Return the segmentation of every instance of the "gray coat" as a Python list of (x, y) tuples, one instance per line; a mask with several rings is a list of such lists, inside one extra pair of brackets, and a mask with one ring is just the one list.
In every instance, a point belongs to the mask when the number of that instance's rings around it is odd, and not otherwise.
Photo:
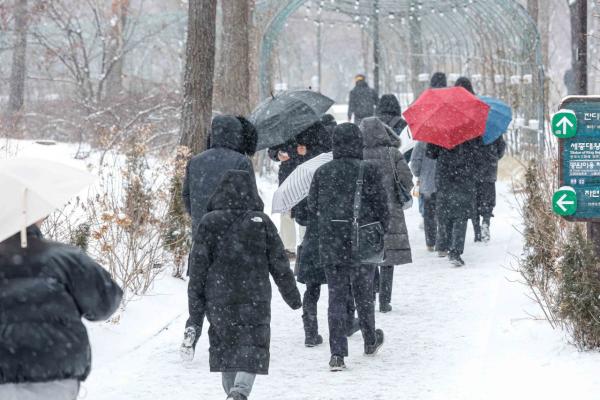
[(427, 144), (424, 142), (418, 142), (413, 150), (411, 158), (411, 168), (412, 172), (419, 180), (419, 193), (428, 198), (437, 191), (435, 180), (437, 160), (426, 157)]
[(393, 144), (388, 131), (392, 130), (375, 117), (364, 119), (361, 124), (364, 146), (363, 157), (365, 161), (370, 161), (378, 165), (383, 177), (383, 184), (387, 193), (390, 218), (388, 222), (385, 239), (385, 261), (379, 265), (398, 265), (412, 263), (412, 258), (410, 244), (403, 209), (397, 198), (395, 191), (394, 172), (394, 167), (401, 181), (408, 190), (413, 190), (413, 176), (402, 154)]

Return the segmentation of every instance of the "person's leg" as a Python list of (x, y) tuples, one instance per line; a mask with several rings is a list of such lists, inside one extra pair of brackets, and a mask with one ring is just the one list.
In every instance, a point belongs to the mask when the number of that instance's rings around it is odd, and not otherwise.
[(465, 240), (467, 228), (467, 224), (468, 220), (462, 219), (458, 219), (453, 221), (452, 228), (452, 238), (450, 248), (450, 253), (456, 256), (460, 256), (464, 253)]
[(444, 218), (440, 218), (440, 216), (438, 213), (436, 244), (436, 250), (439, 252), (447, 252), (449, 249), (449, 241), (451, 232), (452, 222)]
[(239, 393), (248, 398), (252, 390), (256, 376), (257, 375), (253, 373), (243, 372), (237, 372), (235, 375), (235, 379), (233, 387), (231, 389), (230, 393), (235, 392)]
[(482, 228), (482, 240), (486, 242), (490, 240), (490, 226), (491, 220), (496, 203), (496, 193), (495, 182), (488, 182), (484, 184), (485, 188), (485, 194), (482, 198), (480, 208), (480, 213), (483, 217)]
[(382, 305), (389, 305), (391, 302), (392, 290), (393, 282), (394, 266), (380, 266), (380, 286), (379, 299), (380, 309)]
[(424, 219), (424, 227), (426, 243), (426, 246), (430, 248), (434, 248), (436, 244), (437, 227), (436, 212), (436, 205), (435, 194), (433, 194), (428, 198), (424, 198), (424, 213), (423, 211)]
[(222, 385), (226, 395), (229, 395), (232, 388), (234, 386), (236, 374), (235, 372), (222, 372)]
[(347, 289), (346, 312), (346, 337), (352, 336), (352, 335), (359, 330), (358, 320), (355, 316), (356, 312), (356, 306), (353, 293), (351, 284), (349, 284)]
[(472, 218), (472, 222), (474, 233), (474, 241), (477, 242), (481, 242), (482, 238), (481, 226), (480, 222), (480, 218), (479, 214), (477, 214)]
[(325, 269), (328, 285), (329, 300), (328, 311), (329, 335), (330, 349), (331, 355), (335, 355), (345, 357), (348, 355), (348, 346), (346, 334), (346, 327), (348, 316), (348, 303), (349, 281), (348, 267), (338, 266), (326, 266)]
[(308, 283), (306, 286), (306, 290), (304, 294), (303, 303), (303, 313), (302, 317), (303, 321), (306, 339), (315, 338), (318, 334), (317, 305), (320, 295), (321, 285)]
[(282, 213), (280, 219), (280, 235), (286, 250), (292, 253), (296, 253), (296, 228), (294, 220), (291, 217), (290, 213)]
[(376, 343), (375, 322), (375, 309), (374, 302), (372, 297), (374, 276), (376, 266), (363, 265), (359, 267), (352, 267), (351, 273), (351, 277), (354, 297), (358, 313), (359, 323), (365, 344), (370, 345)]

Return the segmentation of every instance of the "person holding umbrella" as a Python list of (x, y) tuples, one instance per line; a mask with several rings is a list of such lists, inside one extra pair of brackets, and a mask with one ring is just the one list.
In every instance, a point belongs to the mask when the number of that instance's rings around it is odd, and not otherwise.
[[(312, 179), (308, 200), (309, 210), (317, 216), (317, 227), (319, 234), (319, 253), (320, 261), (324, 268), (329, 290), (329, 305), (328, 309), (329, 335), (331, 357), (329, 365), (331, 371), (342, 371), (345, 367), (344, 359), (348, 354), (347, 326), (348, 322), (348, 293), (351, 287), (357, 310), (364, 341), (364, 351), (366, 355), (374, 355), (383, 344), (384, 336), (383, 331), (375, 327), (373, 288), (375, 265), (361, 264), (353, 249), (353, 221), (357, 202), (361, 204), (357, 223), (366, 224), (377, 222), (385, 223), (389, 218), (387, 192), (383, 186), (381, 173), (375, 165), (363, 162), (363, 144), (362, 133), (356, 125), (349, 123), (342, 123), (335, 128), (333, 136), (333, 160), (319, 168)], [(359, 184), (358, 180), (361, 169), (364, 174), (359, 201), (355, 195)]]
[(105, 321), (116, 311), (121, 302), (123, 292), (107, 271), (78, 248), (44, 239), (40, 229), (43, 220), (51, 213), (65, 204), (93, 181), (90, 174), (61, 164), (42, 160), (14, 159), (0, 162), (0, 185), (4, 191), (0, 199), (0, 317), (0, 399), (45, 400), (73, 400), (77, 398), (80, 382), (89, 377), (91, 366), (91, 351), (89, 339), (82, 318), (92, 321)]
[(416, 140), (428, 142), (426, 156), (437, 161), (436, 168), (436, 211), (438, 222), (438, 229), (436, 241), (436, 249), (441, 257), (449, 256), (449, 260), (453, 266), (459, 267), (465, 264), (461, 256), (464, 250), (467, 221), (472, 217), (476, 191), (474, 178), (477, 165), (481, 137), (484, 133), (490, 107), (461, 86), (443, 89), (430, 89), (424, 92), (404, 114)]

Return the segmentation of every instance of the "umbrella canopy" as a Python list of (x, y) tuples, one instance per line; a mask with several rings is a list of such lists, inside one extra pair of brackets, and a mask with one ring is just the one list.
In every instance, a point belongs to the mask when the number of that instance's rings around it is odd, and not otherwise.
[(0, 200), (0, 243), (21, 230), (22, 247), (26, 247), (24, 232), (28, 226), (47, 216), (57, 209), (65, 205), (70, 199), (92, 183), (95, 179), (93, 175), (85, 171), (54, 162), (36, 159), (20, 159), (0, 160), (0, 186), (4, 190)]
[(330, 152), (321, 154), (299, 165), (280, 186), (274, 194), (272, 204), (272, 213), (282, 213), (290, 210), (308, 196), (313, 177), (319, 167), (333, 160), (333, 153)]
[(464, 142), (482, 136), (484, 133), (490, 107), (484, 102), (461, 87), (438, 89), (427, 89), (403, 114), (413, 134), (413, 138), (416, 140), (438, 145), (447, 149), (451, 149)]
[(257, 151), (282, 144), (293, 138), (320, 120), (320, 115), (324, 113), (330, 108), (334, 101), (319, 93), (306, 90), (284, 92), (268, 99), (261, 103), (252, 113), (249, 118), (258, 131), (258, 138)]
[(512, 111), (509, 105), (508, 105), (499, 99), (490, 97), (480, 96), (480, 99), (490, 106), (490, 109), (483, 139), (484, 144), (491, 144), (507, 131), (512, 119)]

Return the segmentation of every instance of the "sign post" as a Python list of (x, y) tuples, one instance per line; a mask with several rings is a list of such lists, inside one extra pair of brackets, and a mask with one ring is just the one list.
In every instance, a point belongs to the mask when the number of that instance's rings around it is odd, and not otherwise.
[(593, 229), (600, 226), (600, 96), (569, 96), (562, 101), (560, 109), (552, 118), (552, 134), (559, 139), (559, 168), (560, 188), (554, 194), (552, 201), (553, 212), (570, 221), (588, 222), (590, 238), (600, 255), (600, 241), (595, 240), (600, 236), (595, 236), (600, 230)]

